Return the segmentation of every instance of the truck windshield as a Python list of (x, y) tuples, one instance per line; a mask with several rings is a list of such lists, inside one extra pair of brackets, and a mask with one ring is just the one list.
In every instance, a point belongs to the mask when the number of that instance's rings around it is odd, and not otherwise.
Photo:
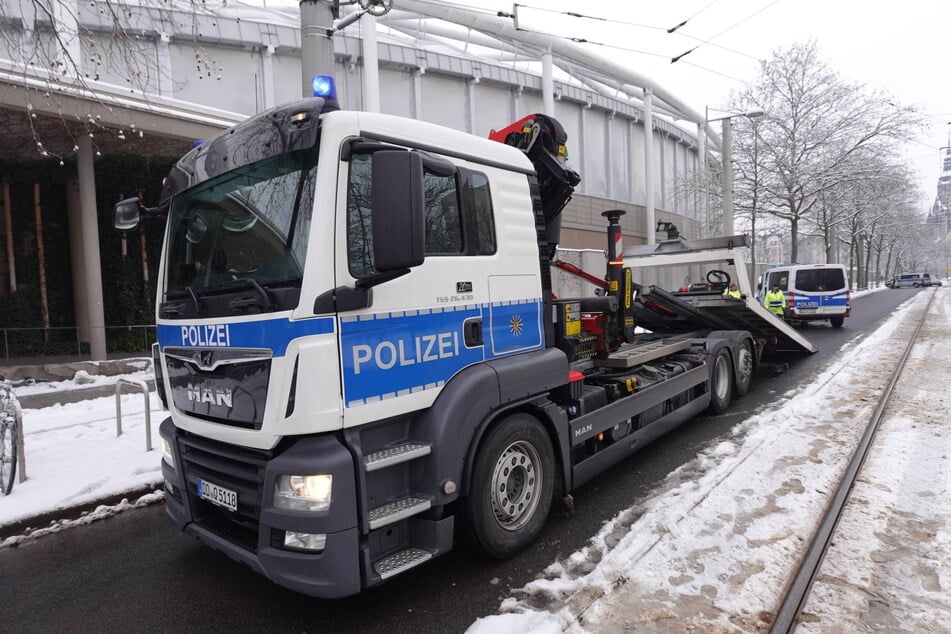
[(204, 291), (234, 288), (236, 280), (246, 280), (244, 287), (300, 286), (312, 213), (315, 184), (316, 153), (311, 149), (268, 159), (239, 168), (198, 185), (176, 197), (170, 211), (169, 243), (166, 286), (166, 298), (199, 295)]

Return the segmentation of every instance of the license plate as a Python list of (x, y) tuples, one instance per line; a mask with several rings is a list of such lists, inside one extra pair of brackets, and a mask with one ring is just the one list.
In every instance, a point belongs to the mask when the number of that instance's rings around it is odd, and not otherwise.
[(198, 496), (214, 504), (228, 509), (231, 511), (237, 511), (237, 493), (213, 483), (198, 478), (197, 485)]
[(813, 308), (800, 308), (799, 311), (802, 314), (810, 314), (815, 313), (817, 312), (817, 308), (811, 307)]

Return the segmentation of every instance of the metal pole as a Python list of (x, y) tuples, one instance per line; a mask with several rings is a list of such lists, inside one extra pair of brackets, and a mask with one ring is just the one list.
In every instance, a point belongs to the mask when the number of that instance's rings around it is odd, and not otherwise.
[(323, 0), (300, 0), (301, 39), (302, 97), (309, 97), (313, 96), (312, 87), (312, 80), (314, 75), (321, 74), (333, 74), (335, 61), (332, 35), (333, 29), (333, 8), (330, 2)]
[(123, 385), (128, 385), (139, 388), (142, 391), (144, 400), (145, 425), (146, 445), (148, 451), (152, 451), (149, 393), (148, 385), (142, 380), (122, 378), (116, 382), (116, 415), (117, 437), (121, 435), (122, 431), (121, 422), (121, 389)]
[(699, 177), (697, 181), (699, 188), (700, 208), (697, 215), (699, 220), (701, 217), (704, 221), (703, 230), (698, 237), (704, 238), (707, 237), (707, 226), (709, 220), (707, 210), (706, 164), (706, 133), (705, 129), (706, 123), (697, 123), (698, 152), (699, 164), (698, 169)]
[(646, 211), (646, 244), (651, 245), (656, 243), (655, 236), (656, 231), (654, 197), (654, 175), (656, 167), (654, 163), (653, 148), (653, 94), (651, 88), (645, 88), (644, 93), (643, 107), (644, 117), (645, 161), (645, 191), (646, 199), (645, 203)]
[(733, 198), (732, 146), (732, 131), (731, 118), (723, 118), (722, 123), (722, 137), (721, 141), (722, 147), (722, 200), (723, 210), (722, 235), (729, 236), (734, 235)]
[(360, 17), (361, 39), (363, 51), (363, 88), (364, 94), (363, 109), (368, 112), (379, 113), (381, 108), (380, 99), (377, 34), (376, 27), (376, 18), (367, 13)]

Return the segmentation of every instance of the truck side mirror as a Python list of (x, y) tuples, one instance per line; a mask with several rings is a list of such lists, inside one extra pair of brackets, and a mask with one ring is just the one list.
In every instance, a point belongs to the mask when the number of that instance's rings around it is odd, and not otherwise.
[(423, 159), (418, 153), (400, 150), (384, 150), (373, 153), (371, 194), (374, 264), (377, 270), (382, 272), (413, 268), (423, 263), (425, 256), (425, 217), (424, 213), (425, 191), (423, 177)]
[(122, 231), (128, 231), (134, 229), (138, 226), (140, 219), (140, 203), (138, 198), (128, 198), (117, 203), (114, 209), (114, 229)]

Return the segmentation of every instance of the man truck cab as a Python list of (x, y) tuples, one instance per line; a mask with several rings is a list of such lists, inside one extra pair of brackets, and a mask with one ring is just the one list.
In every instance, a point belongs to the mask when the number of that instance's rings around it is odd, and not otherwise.
[(835, 264), (815, 264), (813, 265), (799, 265), (777, 266), (764, 273), (763, 281), (758, 291), (759, 296), (767, 290), (777, 285), (786, 296), (787, 303), (785, 317), (792, 322), (802, 322), (822, 320), (828, 320), (835, 329), (843, 326), (845, 318), (850, 315), (850, 295), (847, 271), (843, 265)]

